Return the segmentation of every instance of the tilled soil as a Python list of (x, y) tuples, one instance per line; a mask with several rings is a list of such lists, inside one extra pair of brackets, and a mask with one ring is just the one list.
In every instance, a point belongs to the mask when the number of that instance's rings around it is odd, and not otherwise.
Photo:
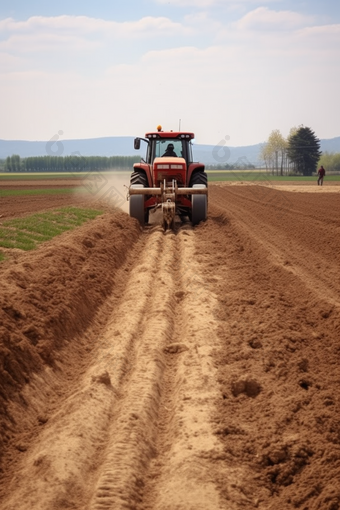
[(339, 422), (340, 290), (340, 208), (338, 194), (318, 189), (309, 193), (285, 191), (262, 186), (210, 185), (208, 222), (195, 227), (178, 223), (174, 232), (163, 233), (156, 218), (143, 230), (124, 213), (112, 208), (94, 220), (43, 245), (34, 252), (18, 254), (1, 264), (0, 357), (0, 399), (2, 470), (0, 510), (57, 509), (215, 510), (262, 509), (336, 510), (340, 508), (340, 427)]
[[(88, 198), (85, 199), (83, 194), (75, 194), (71, 194), (41, 195), (26, 195), (14, 197), (13, 196), (5, 197), (0, 197), (0, 221), (33, 214), (40, 211), (62, 207), (71, 206), (78, 206), (87, 205), (88, 207), (89, 202)], [(12, 189), (20, 189), (19, 187), (11, 188)], [(46, 186), (43, 187), (46, 189), (51, 189)]]

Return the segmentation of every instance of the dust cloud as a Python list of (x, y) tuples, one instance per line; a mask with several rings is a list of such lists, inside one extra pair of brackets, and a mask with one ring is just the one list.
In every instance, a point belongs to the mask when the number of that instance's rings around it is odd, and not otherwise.
[(131, 172), (129, 171), (101, 172), (95, 170), (83, 177), (81, 186), (87, 190), (89, 201), (93, 202), (104, 203), (111, 208), (117, 208), (128, 214), (128, 203), (127, 196)]

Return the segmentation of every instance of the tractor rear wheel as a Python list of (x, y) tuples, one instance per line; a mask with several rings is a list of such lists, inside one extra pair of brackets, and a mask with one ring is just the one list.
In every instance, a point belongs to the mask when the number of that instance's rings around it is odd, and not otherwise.
[[(208, 202), (207, 195), (192, 195), (191, 202), (192, 200), (192, 208), (189, 214), (189, 218), (192, 222), (193, 225), (197, 225), (201, 221), (205, 221), (207, 218), (207, 208)], [(197, 171), (190, 177), (189, 187), (196, 188), (206, 188), (208, 184), (207, 180), (207, 176), (206, 172), (202, 171)]]
[(131, 175), (130, 181), (130, 185), (132, 185), (141, 184), (143, 187), (147, 187), (148, 185), (146, 174), (143, 172), (134, 171)]
[[(192, 203), (191, 220), (193, 225), (197, 225), (200, 221), (206, 221), (207, 217), (207, 195), (203, 194), (196, 194), (198, 195), (192, 194)], [(206, 188), (205, 184), (194, 184), (192, 189), (199, 189)]]
[[(142, 227), (144, 226), (145, 220), (145, 212), (144, 208), (145, 196), (142, 194), (137, 194), (135, 195), (130, 195), (129, 204), (129, 212), (130, 216), (137, 219)], [(133, 189), (143, 188), (144, 186), (140, 184), (134, 184), (130, 186)]]
[(207, 176), (206, 172), (202, 171), (197, 171), (190, 177), (189, 187), (193, 187), (194, 185), (199, 184), (203, 185), (207, 187), (208, 183), (207, 182)]
[[(130, 198), (130, 216), (137, 218), (140, 222), (142, 226), (143, 226), (149, 222), (149, 210), (144, 208), (145, 195), (132, 195)], [(130, 186), (148, 187), (148, 183), (146, 175), (144, 172), (134, 171), (131, 175), (130, 182)], [(138, 201), (133, 199), (135, 197), (139, 197), (139, 201), (141, 201), (140, 197), (143, 197), (143, 202), (144, 218), (142, 223), (140, 220), (141, 214), (139, 210), (140, 208)], [(131, 199), (132, 201), (132, 205), (133, 215), (131, 212)], [(137, 213), (138, 217), (135, 215)]]

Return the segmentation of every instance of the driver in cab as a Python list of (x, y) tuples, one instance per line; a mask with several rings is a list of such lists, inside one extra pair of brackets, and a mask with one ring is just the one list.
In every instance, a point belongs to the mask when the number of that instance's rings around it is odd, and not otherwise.
[(166, 150), (162, 156), (163, 157), (169, 156), (170, 157), (177, 157), (177, 155), (174, 150), (174, 145), (171, 143), (169, 143)]

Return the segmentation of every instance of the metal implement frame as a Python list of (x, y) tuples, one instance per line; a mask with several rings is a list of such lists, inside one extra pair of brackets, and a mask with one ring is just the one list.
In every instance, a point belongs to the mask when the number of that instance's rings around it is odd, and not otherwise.
[(176, 183), (175, 187), (169, 187), (162, 185), (158, 188), (154, 187), (150, 188), (129, 188), (128, 195), (136, 195), (140, 194), (149, 195), (161, 195), (165, 192), (170, 191), (175, 193), (175, 195), (179, 195), (202, 194), (208, 194), (208, 187), (197, 189), (191, 187), (179, 188)]

